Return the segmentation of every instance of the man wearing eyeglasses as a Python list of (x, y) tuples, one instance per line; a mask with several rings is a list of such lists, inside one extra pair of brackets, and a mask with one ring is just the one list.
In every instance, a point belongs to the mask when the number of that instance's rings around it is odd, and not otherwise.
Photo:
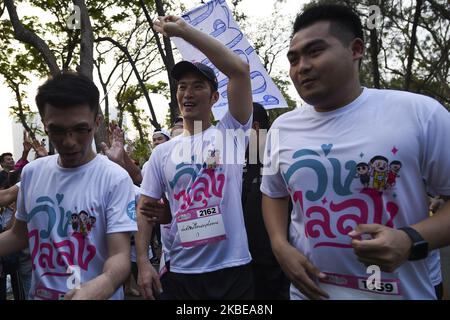
[[(33, 272), (31, 289), (29, 295), (31, 299), (123, 299), (121, 286), (130, 271), (130, 232), (137, 231), (133, 183), (127, 172), (104, 156), (96, 154), (91, 147), (94, 135), (102, 121), (99, 115), (99, 91), (91, 80), (79, 74), (73, 73), (64, 73), (56, 76), (39, 87), (36, 101), (45, 129), (51, 142), (59, 154), (39, 159), (27, 165), (23, 170), (15, 223), (11, 230), (0, 235), (0, 256), (23, 249), (29, 244), (32, 255)], [(78, 225), (70, 222), (74, 215), (78, 216)]]

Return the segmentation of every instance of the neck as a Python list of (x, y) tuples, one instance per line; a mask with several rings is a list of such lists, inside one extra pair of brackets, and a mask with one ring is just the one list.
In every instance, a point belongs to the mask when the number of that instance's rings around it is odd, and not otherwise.
[[(363, 90), (359, 81), (354, 81), (356, 82), (351, 82), (345, 87), (341, 89), (346, 93), (340, 97), (336, 97), (330, 96), (327, 101), (319, 105), (315, 105), (314, 107), (317, 112), (327, 112), (335, 110), (345, 106), (349, 104), (356, 99), (360, 95)], [(340, 96), (340, 92), (336, 94)]]
[(206, 130), (212, 125), (210, 121), (200, 120), (192, 120), (184, 119), (183, 123), (184, 129), (185, 130), (184, 135), (192, 135), (197, 134)]

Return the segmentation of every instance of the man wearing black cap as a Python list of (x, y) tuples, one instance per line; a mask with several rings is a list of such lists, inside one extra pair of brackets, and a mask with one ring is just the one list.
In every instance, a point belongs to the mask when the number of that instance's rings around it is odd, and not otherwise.
[(177, 99), (183, 120), (184, 134), (176, 137), (156, 148), (147, 164), (141, 188), (142, 196), (139, 203), (137, 247), (139, 271), (138, 283), (144, 297), (151, 298), (158, 285), (146, 255), (149, 234), (152, 228), (152, 223), (142, 217), (142, 207), (159, 207), (158, 200), (165, 194), (170, 204), (171, 215), (150, 214), (155, 223), (172, 223), (164, 246), (168, 249), (163, 258), (170, 261), (167, 285), (163, 288), (165, 297), (173, 299), (251, 299), (253, 295), (252, 273), (249, 264), (251, 260), (240, 201), (242, 186), (242, 168), (247, 142), (244, 135), (236, 133), (250, 130), (252, 122), (252, 97), (248, 64), (219, 42), (206, 34), (191, 27), (181, 17), (167, 16), (158, 19), (154, 24), (155, 30), (169, 37), (175, 36), (183, 39), (205, 54), (211, 63), (228, 77), (227, 92), (229, 110), (215, 127), (211, 122), (211, 109), (219, 97), (217, 79), (214, 70), (202, 63), (183, 61), (175, 65), (171, 73), (173, 78), (177, 80)]

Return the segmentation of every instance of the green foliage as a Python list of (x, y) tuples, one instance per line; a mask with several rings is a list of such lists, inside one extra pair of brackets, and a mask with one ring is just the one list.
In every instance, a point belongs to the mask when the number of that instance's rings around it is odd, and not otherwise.
[(290, 81), (282, 79), (281, 77), (272, 77), (272, 79), (277, 86), (280, 90), (288, 105), (288, 108), (280, 108), (272, 109), (268, 110), (269, 120), (272, 124), (274, 120), (281, 115), (287, 112), (294, 110), (296, 107), (296, 102), (291, 98), (287, 92)]
[(131, 158), (137, 161), (138, 161), (140, 167), (142, 167), (147, 160), (149, 159), (151, 152), (150, 145), (151, 145), (150, 141), (146, 138), (143, 142), (139, 138), (132, 140), (127, 140), (127, 142), (129, 153)]

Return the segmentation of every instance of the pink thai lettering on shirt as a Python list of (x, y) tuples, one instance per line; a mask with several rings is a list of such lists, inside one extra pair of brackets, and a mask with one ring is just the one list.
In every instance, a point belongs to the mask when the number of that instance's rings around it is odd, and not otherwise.
[(225, 175), (222, 173), (216, 176), (213, 169), (205, 169), (201, 172), (207, 175), (199, 175), (194, 182), (188, 189), (184, 189), (174, 195), (174, 199), (178, 201), (181, 199), (182, 202), (180, 206), (180, 210), (185, 210), (189, 208), (194, 202), (201, 203), (204, 209), (208, 204), (208, 200), (213, 196), (217, 197), (222, 198), (225, 181)]
[(96, 250), (95, 246), (88, 244), (82, 234), (78, 233), (73, 233), (72, 237), (76, 240), (68, 239), (58, 242), (46, 242), (40, 243), (39, 229), (34, 229), (28, 234), (31, 250), (32, 270), (36, 270), (36, 259), (40, 268), (50, 270), (60, 269), (60, 267), (66, 267), (70, 265), (77, 265), (82, 269), (87, 271), (89, 264), (96, 255)]
[[(305, 212), (304, 205), (303, 195), (301, 191), (294, 191), (293, 198), (294, 205), (298, 205), (304, 214), (306, 222), (305, 225), (305, 237), (316, 239), (320, 237), (321, 241), (314, 244), (314, 248), (323, 246), (345, 248), (352, 248), (350, 236), (347, 243), (342, 243), (335, 240), (347, 235), (356, 225), (372, 223), (377, 224), (383, 224), (383, 198), (377, 190), (369, 188), (365, 188), (360, 192), (369, 197), (371, 203), (359, 198), (353, 198), (347, 199), (341, 202), (335, 202), (331, 201), (328, 208), (323, 205), (315, 205), (308, 207)], [(388, 219), (384, 224), (389, 227), (394, 227), (394, 220), (399, 210), (398, 206), (394, 202), (388, 201), (386, 205), (386, 211), (388, 215)], [(373, 208), (372, 215), (369, 214), (369, 208)], [(348, 213), (349, 211), (358, 212), (358, 214), (354, 213)], [(327, 238), (331, 241), (322, 241)], [(335, 226), (336, 231), (331, 227)]]

